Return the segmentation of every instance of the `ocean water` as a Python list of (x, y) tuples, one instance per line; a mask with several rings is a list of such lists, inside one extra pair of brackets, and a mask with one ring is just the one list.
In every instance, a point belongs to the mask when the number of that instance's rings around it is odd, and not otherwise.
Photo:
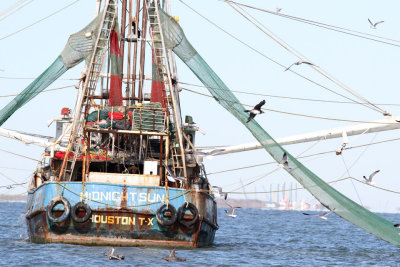
[[(185, 257), (187, 262), (167, 262), (161, 259), (169, 254), (169, 249), (165, 248), (139, 247), (116, 248), (117, 253), (121, 253), (126, 256), (124, 261), (110, 261), (103, 255), (109, 247), (93, 247), (59, 244), (33, 244), (28, 241), (24, 217), (25, 203), (11, 202), (0, 202), (0, 266), (7, 266), (155, 266), (202, 266), (206, 265), (215, 266), (400, 266), (400, 248), (389, 244), (371, 235), (333, 214), (329, 215), (326, 221), (313, 216), (305, 216), (299, 211), (282, 211), (243, 209), (237, 211), (238, 217), (232, 218), (225, 216), (223, 208), (218, 210), (220, 228), (217, 232), (214, 245), (208, 248), (192, 249), (179, 249), (175, 252), (177, 257)], [(380, 214), (395, 222), (400, 222), (400, 214)]]

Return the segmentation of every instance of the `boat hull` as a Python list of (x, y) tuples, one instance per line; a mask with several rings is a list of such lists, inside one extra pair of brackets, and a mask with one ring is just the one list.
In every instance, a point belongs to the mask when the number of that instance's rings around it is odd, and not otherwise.
[[(50, 182), (42, 185), (36, 189), (29, 192), (28, 197), (26, 217), (29, 237), (32, 242), (39, 243), (63, 243), (85, 245), (116, 246), (156, 246), (179, 247), (195, 247), (208, 246), (212, 244), (218, 227), (217, 223), (216, 202), (208, 193), (204, 192), (187, 191), (183, 189), (158, 187), (134, 186), (128, 186), (100, 183), (62, 183)], [(60, 196), (67, 200), (71, 206), (82, 201), (89, 205), (92, 213), (87, 222), (76, 222), (70, 215), (62, 222), (54, 222), (49, 216), (47, 211), (51, 201)], [(176, 208), (192, 203), (197, 208), (199, 215), (192, 226), (186, 226), (178, 221), (169, 226), (162, 225), (156, 218), (157, 209), (166, 202)], [(53, 210), (56, 218), (64, 213), (65, 209), (63, 205), (59, 204), (54, 206)], [(190, 214), (184, 217), (186, 221), (193, 219)]]

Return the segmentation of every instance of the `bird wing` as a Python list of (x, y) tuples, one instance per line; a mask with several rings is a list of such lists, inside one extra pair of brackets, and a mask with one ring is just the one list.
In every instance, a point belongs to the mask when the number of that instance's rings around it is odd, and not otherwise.
[(314, 65), (313, 63), (305, 61), (302, 62), (303, 64)]
[(321, 216), (326, 216), (332, 213), (333, 211), (334, 210), (330, 210), (326, 212), (319, 216), (323, 217)]
[(167, 177), (168, 181), (172, 182), (176, 182), (176, 179), (173, 177), (167, 174)]
[(291, 65), (284, 70), (285, 71), (289, 70), (295, 63), (292, 63)]
[(303, 215), (313, 215), (315, 214), (303, 213)]
[(285, 151), (282, 158), (282, 163), (288, 162), (287, 161), (287, 154)]
[(255, 106), (254, 109), (258, 110), (262, 109), (261, 108), (266, 102), (267, 101), (263, 100)]
[(384, 22), (385, 21), (381, 21), (376, 23), (373, 25), (376, 26), (379, 24)]
[(169, 257), (172, 258), (176, 257), (175, 256), (175, 248), (173, 248), (170, 253)]
[(367, 176), (363, 176), (363, 178), (367, 181), (369, 180), (365, 177)]
[(179, 177), (175, 176), (174, 178), (177, 180), (182, 181), (186, 181), (187, 179), (183, 177)]
[(164, 167), (170, 176), (174, 177), (174, 175), (172, 171), (164, 162), (164, 160), (162, 163)]
[(255, 116), (256, 115), (252, 113), (251, 112), (247, 121), (247, 123), (251, 121)]
[(378, 170), (374, 172), (369, 176), (369, 181), (372, 181), (372, 178), (379, 172), (381, 171), (379, 170)]
[(373, 27), (374, 25), (368, 17), (368, 19), (369, 22)]

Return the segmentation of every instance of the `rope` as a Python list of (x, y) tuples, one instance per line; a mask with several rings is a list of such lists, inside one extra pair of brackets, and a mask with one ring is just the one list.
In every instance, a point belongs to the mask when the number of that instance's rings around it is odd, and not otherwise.
[[(19, 186), (20, 185), (21, 186), (27, 183), (28, 182), (23, 182), (25, 183), (16, 183), (8, 185), (2, 186), (0, 186), (0, 188), (5, 188), (10, 189), (14, 186)], [(2, 173), (1, 175), (3, 175)]]
[[(400, 195), (400, 192), (380, 187), (374, 185), (368, 184), (353, 177), (346, 177), (338, 179), (326, 183), (330, 184), (339, 182), (347, 180), (353, 180), (364, 185), (368, 186), (384, 191)], [(262, 194), (277, 193), (291, 191), (303, 190), (306, 188), (300, 187), (299, 188), (291, 189), (280, 190), (276, 190), (261, 192), (258, 191), (254, 192), (247, 192), (244, 194)], [(239, 192), (227, 192), (230, 194), (243, 194), (245, 193)], [(309, 186), (312, 187), (314, 186)]]
[[(262, 52), (251, 46), (237, 37), (227, 31), (201, 14), (185, 3), (181, 0), (178, 0), (195, 13), (215, 27), (217, 28), (229, 36), (263, 57), (276, 64), (284, 69), (288, 68), (284, 65), (262, 53)], [(337, 92), (319, 83), (312, 80), (312, 79), (305, 76), (299, 73), (298, 73), (291, 69), (287, 70), (302, 78), (312, 83), (317, 86), (322, 88), (332, 93), (337, 95), (354, 102), (359, 103), (355, 100), (351, 99), (351, 98)]]
[[(378, 40), (372, 38), (364, 37), (367, 36), (375, 37), (377, 38), (389, 41), (400, 43), (400, 41), (398, 40), (376, 35), (353, 30), (347, 28), (335, 26), (330, 24), (323, 23), (311, 20), (293, 16), (264, 9), (236, 2), (230, 0), (226, 0), (235, 4), (260, 11), (285, 18), (298, 21), (304, 23), (334, 31), (361, 38), (394, 46), (396, 46), (400, 47), (400, 45), (395, 44)], [(352, 34), (348, 32), (358, 33), (354, 34)], [(366, 35), (364, 36), (357, 35), (358, 34)], [(349, 31), (347, 32), (344, 31)]]
[[(382, 124), (388, 125), (391, 124), (395, 124), (397, 123), (375, 122), (367, 121), (351, 120), (335, 118), (323, 117), (319, 116), (309, 115), (297, 113), (287, 112), (278, 110), (263, 108), (261, 109), (272, 112), (284, 114), (288, 115), (304, 117), (318, 119), (347, 122), (360, 123)], [(189, 92), (191, 92), (200, 95), (216, 99), (219, 99), (210, 95), (201, 93), (196, 91), (184, 88), (181, 88)], [(238, 103), (244, 106), (251, 107), (253, 107), (253, 105), (244, 104), (242, 103)], [(227, 102), (229, 100), (223, 99)]]
[[(280, 38), (278, 37), (269, 30), (261, 23), (248, 13), (240, 7), (239, 8), (248, 15), (248, 16), (245, 15), (236, 8), (231, 5), (229, 1), (224, 1), (242, 16), (265, 34), (299, 59), (308, 61), (306, 57), (305, 57), (294, 49), (284, 41), (279, 41)], [(372, 106), (361, 104), (365, 106), (380, 113), (388, 113), (369, 101), (365, 98), (335, 78), (326, 71), (322, 69), (322, 68), (318, 66), (311, 65), (309, 66), (318, 72), (326, 78), (334, 83), (349, 93)], [(255, 21), (262, 26), (261, 27), (247, 17), (251, 17)], [(263, 28), (269, 31), (272, 35), (261, 29)], [(272, 36), (274, 34), (275, 38)]]
[[(269, 162), (252, 165), (241, 167), (230, 169), (219, 171), (208, 173), (207, 172), (207, 176), (217, 174), (234, 171), (239, 170), (267, 165), (273, 164), (277, 162), (274, 161), (273, 162)], [(347, 147), (343, 150), (348, 150), (373, 145), (389, 142), (398, 141), (400, 140), (400, 138), (396, 138), (394, 139), (390, 139), (382, 141), (366, 144), (351, 147)], [(298, 157), (298, 159), (310, 157), (327, 154), (331, 153), (335, 153), (335, 149), (330, 151), (322, 152)], [(352, 166), (349, 168), (352, 168), (353, 164)]]
[[(19, 1), (19, 3), (15, 3), (14, 5), (10, 7), (6, 10), (1, 13), (3, 14), (0, 14), (0, 18), (1, 16), (5, 16), (4, 17), (0, 19), (0, 21), (1, 21), (12, 15), (17, 12), (17, 11), (30, 4), (33, 0), (28, 1), (30, 2), (24, 3), (28, 0), (22, 0), (24, 1)], [(12, 10), (13, 9), (15, 10), (13, 11), (7, 15), (5, 14), (8, 12)], [(18, 5), (21, 5), (19, 8)], [(13, 7), (14, 6), (16, 7)]]
[[(74, 85), (67, 85), (69, 86), (65, 86), (51, 89), (44, 90), (39, 93), (54, 91), (57, 90), (66, 89), (64, 88), (74, 87)], [(3, 95), (0, 95), (0, 98), (9, 97), (17, 96), (19, 95), (23, 95), (36, 94), (36, 92), (32, 93), (18, 94)]]
[(32, 160), (38, 162), (39, 162), (41, 161), (33, 158), (32, 158), (19, 154), (11, 152), (6, 150), (0, 149), (0, 151), (15, 155), (21, 157)]
[(50, 17), (62, 11), (80, 1), (81, 0), (77, 0), (73, 2), (56, 11), (45, 17), (36, 21), (33, 23), (7, 35), (0, 38), (0, 41), (12, 36), (24, 30), (33, 26)]
[[(19, 80), (33, 80), (37, 78), (36, 76), (36, 78), (26, 77), (14, 77), (0, 76), (0, 79), (4, 79)], [(60, 78), (56, 80), (72, 80), (77, 81), (81, 79), (73, 78)]]
[(24, 192), (23, 192), (19, 194), (14, 195), (6, 197), (0, 199), (0, 201), (3, 201), (15, 198), (16, 197), (20, 196), (27, 193), (27, 191), (26, 191)]
[[(235, 90), (231, 90), (231, 92), (242, 94), (259, 96), (263, 96), (275, 98), (289, 99), (294, 100), (308, 101), (315, 102), (329, 103), (346, 104), (355, 104), (359, 105), (362, 103), (357, 102), (343, 101), (339, 101), (322, 99), (302, 98), (298, 97), (282, 96), (278, 95), (274, 95), (257, 93)], [(179, 81), (178, 83), (193, 86), (195, 87), (208, 88), (203, 85), (200, 85), (183, 82)], [(390, 106), (400, 106), (400, 104), (388, 103), (378, 103), (375, 105)], [(180, 87), (180, 88), (185, 90), (188, 88), (184, 88)], [(216, 88), (219, 89), (221, 88)]]

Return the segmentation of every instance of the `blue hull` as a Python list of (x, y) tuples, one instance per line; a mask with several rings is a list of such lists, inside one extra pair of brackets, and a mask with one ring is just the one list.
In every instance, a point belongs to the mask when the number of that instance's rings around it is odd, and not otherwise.
[[(206, 192), (187, 191), (183, 189), (148, 186), (127, 186), (112, 184), (90, 182), (85, 184), (78, 182), (48, 182), (29, 192), (26, 215), (29, 235), (32, 242), (41, 243), (64, 243), (88, 245), (137, 246), (145, 245), (187, 247), (210, 246), (213, 242), (215, 233), (218, 228), (215, 200)], [(69, 216), (61, 222), (56, 222), (51, 219), (47, 211), (52, 200), (60, 196), (68, 201), (71, 207), (82, 201), (89, 205), (92, 213), (86, 222), (77, 222)], [(198, 219), (190, 226), (186, 226), (178, 221), (168, 226), (163, 225), (157, 220), (156, 215), (158, 208), (167, 202), (177, 209), (188, 202), (194, 204), (198, 211)], [(56, 217), (64, 213), (65, 207), (61, 204), (56, 204), (52, 210)], [(194, 219), (188, 215), (182, 217), (186, 220)]]

